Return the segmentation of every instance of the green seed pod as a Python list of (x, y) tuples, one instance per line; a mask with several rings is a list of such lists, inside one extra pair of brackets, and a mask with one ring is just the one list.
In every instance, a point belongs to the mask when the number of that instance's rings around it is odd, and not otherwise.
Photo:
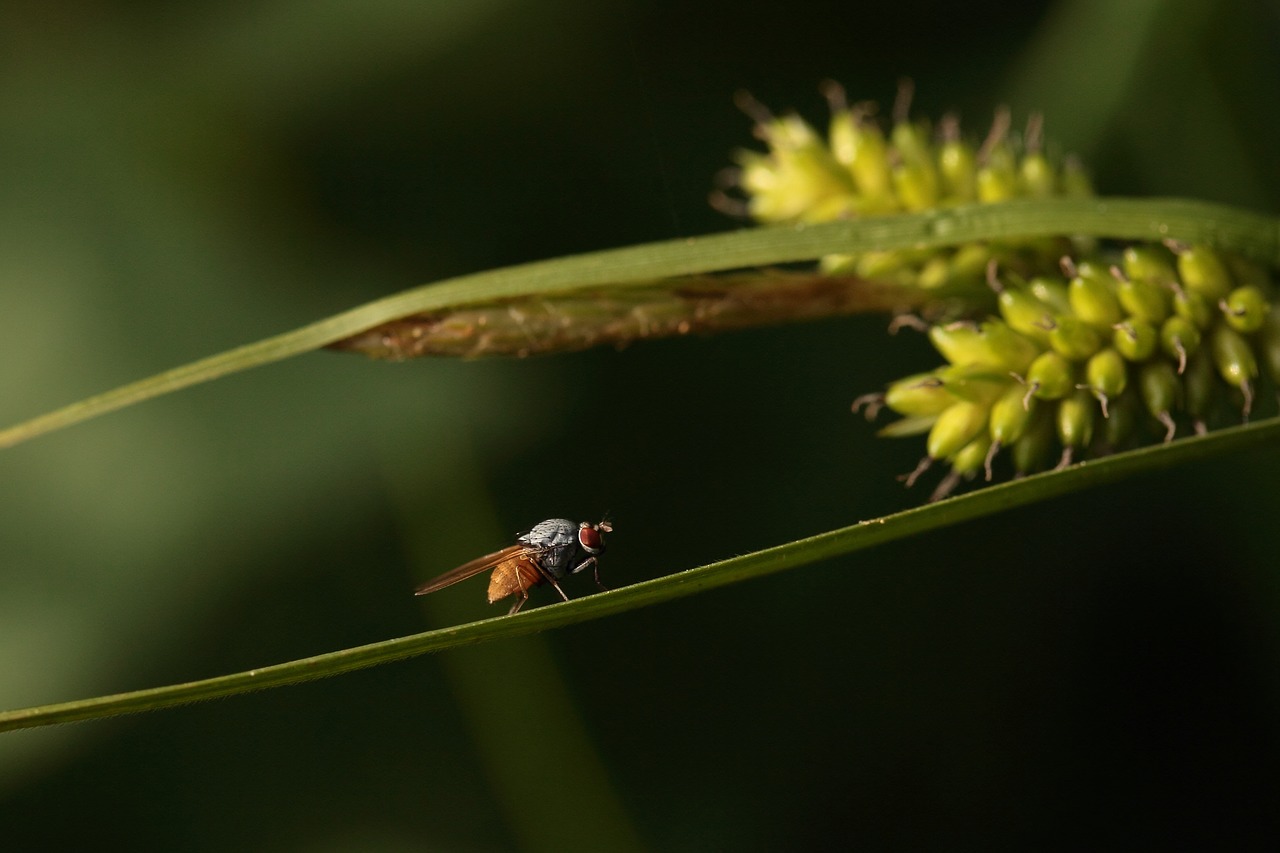
[(940, 127), (943, 141), (939, 148), (937, 166), (944, 198), (953, 203), (972, 202), (976, 197), (976, 152), (970, 144), (961, 138), (958, 122), (953, 115), (944, 118)]
[(1098, 280), (1110, 284), (1112, 280), (1109, 269), (1103, 266), (1099, 261), (1088, 258), (1077, 260), (1069, 256), (1062, 256), (1059, 260), (1059, 265), (1068, 279), (1079, 276), (1084, 278)]
[(931, 326), (928, 333), (930, 340), (941, 355), (951, 364), (968, 364), (983, 363), (990, 351), (977, 325), (967, 322), (957, 322), (944, 325)]
[(1171, 293), (1167, 286), (1148, 279), (1125, 278), (1118, 281), (1116, 285), (1116, 292), (1120, 304), (1131, 318), (1155, 324), (1161, 323), (1170, 313)]
[(1178, 373), (1185, 371), (1186, 359), (1198, 352), (1201, 342), (1201, 333), (1195, 325), (1183, 318), (1175, 315), (1167, 319), (1160, 329), (1160, 341), (1162, 350), (1169, 356), (1178, 360)]
[(806, 223), (822, 223), (864, 214), (863, 206), (861, 200), (851, 194), (833, 190), (814, 201), (811, 206), (797, 217), (798, 221)]
[(1082, 449), (1088, 446), (1092, 440), (1094, 425), (1098, 409), (1092, 397), (1086, 391), (1077, 391), (1061, 401), (1058, 406), (1056, 424), (1059, 440), (1066, 449)]
[(1123, 357), (1114, 348), (1104, 348), (1089, 359), (1086, 365), (1086, 383), (1101, 404), (1104, 417), (1108, 416), (1108, 401), (1117, 397), (1124, 391), (1127, 383), (1128, 373), (1127, 365)]
[(861, 112), (847, 109), (834, 109), (829, 136), (831, 149), (836, 160), (848, 172), (859, 194), (875, 208), (872, 212), (883, 213), (891, 212), (893, 208), (888, 145), (880, 128), (873, 123), (866, 121)]
[(1075, 156), (1070, 156), (1064, 162), (1060, 178), (1063, 194), (1070, 198), (1088, 198), (1094, 196), (1095, 192), (1090, 178), (1082, 163)]
[(851, 110), (846, 107), (833, 109), (828, 128), (828, 145), (837, 162), (846, 167), (853, 162), (857, 153), (859, 138), (862, 132), (857, 119)]
[(982, 332), (991, 350), (993, 361), (988, 363), (1014, 373), (1023, 373), (1040, 352), (1040, 348), (1032, 341), (1012, 329), (1004, 322), (997, 320), (988, 320), (981, 325)]
[(1245, 390), (1258, 374), (1257, 362), (1247, 340), (1239, 333), (1225, 324), (1219, 324), (1210, 335), (1210, 352), (1221, 377), (1227, 384)]
[(1171, 364), (1165, 361), (1153, 361), (1141, 366), (1139, 373), (1139, 386), (1143, 402), (1150, 413), (1157, 418), (1167, 415), (1178, 407), (1181, 390), (1181, 384)]
[(930, 458), (937, 459), (945, 459), (950, 457), (985, 430), (989, 410), (987, 406), (967, 401), (961, 401), (954, 404), (939, 415), (930, 432), (927, 441), (927, 451)]
[(1273, 382), (1280, 383), (1280, 308), (1271, 307), (1256, 339), (1258, 352), (1261, 357), (1262, 364)]
[(952, 277), (980, 280), (984, 280), (987, 267), (993, 256), (990, 247), (984, 243), (970, 243), (959, 246), (951, 256)]
[(1155, 327), (1147, 322), (1139, 320), (1128, 320), (1117, 325), (1112, 338), (1112, 346), (1126, 359), (1133, 362), (1144, 361), (1154, 353), (1159, 339), (1158, 333)]
[(1082, 268), (1079, 274), (1071, 280), (1068, 286), (1069, 298), (1072, 309), (1077, 318), (1096, 327), (1109, 329), (1121, 321), (1123, 315), (1110, 276), (1104, 277), (1096, 274), (1086, 275)]
[(1104, 427), (1104, 437), (1108, 446), (1113, 449), (1123, 446), (1133, 434), (1137, 426), (1141, 407), (1138, 397), (1131, 389), (1109, 401), (1109, 414)]
[(1189, 359), (1182, 377), (1187, 412), (1201, 422), (1209, 417), (1217, 403), (1222, 386), (1218, 379), (1212, 356), (1207, 351), (1201, 350)]
[(852, 199), (852, 185), (816, 132), (798, 116), (791, 115), (780, 118), (768, 118), (757, 126), (771, 148), (769, 156), (744, 151), (738, 158), (742, 169), (741, 185), (750, 195), (748, 207), (753, 216), (762, 221), (773, 222), (805, 220), (810, 221), (838, 216), (845, 210)]
[(908, 266), (905, 256), (900, 252), (880, 250), (861, 253), (856, 256), (854, 270), (859, 277), (874, 281), (884, 281)]
[(1139, 244), (1129, 246), (1124, 250), (1122, 258), (1122, 269), (1129, 280), (1148, 281), (1159, 284), (1167, 284), (1178, 280), (1172, 255), (1162, 247), (1150, 244)]
[(948, 259), (942, 255), (938, 255), (927, 260), (916, 277), (916, 286), (926, 290), (935, 289), (946, 286), (953, 281), (952, 270)]
[(1063, 316), (1056, 319), (1054, 328), (1050, 332), (1050, 344), (1054, 350), (1072, 361), (1084, 361), (1098, 351), (1102, 343), (1101, 337), (1094, 327), (1074, 317)]
[(734, 154), (740, 170), (738, 183), (747, 193), (754, 194), (772, 192), (778, 181), (776, 164), (772, 157), (755, 151), (741, 150)]
[(758, 168), (744, 163), (742, 184), (751, 194), (748, 204), (749, 213), (758, 221), (769, 222), (815, 221), (815, 211), (820, 209), (831, 218), (838, 216), (846, 206), (850, 198), (826, 170), (826, 163), (819, 152), (795, 152), (779, 163), (777, 157), (772, 167)]
[(1065, 282), (1061, 280), (1039, 276), (1030, 280), (1027, 285), (1027, 290), (1056, 315), (1063, 315), (1072, 313), (1068, 288)]
[(1006, 391), (1011, 384), (1016, 384), (1008, 371), (993, 368), (980, 364), (950, 365), (939, 369), (933, 373), (939, 378), (948, 394), (954, 399), (964, 400), (989, 405)]
[(854, 177), (854, 181), (862, 198), (867, 199), (870, 213), (891, 213), (897, 206), (893, 199), (892, 180), (887, 158), (888, 152), (883, 135), (877, 126), (870, 126), (862, 131), (868, 141), (859, 146), (853, 162), (849, 164), (849, 171)]
[(1048, 462), (1055, 435), (1055, 419), (1054, 406), (1042, 406), (1034, 414), (1022, 438), (1012, 445), (1011, 453), (1015, 469), (1019, 474), (1026, 475), (1043, 469)]
[(1205, 245), (1181, 247), (1177, 259), (1177, 267), (1182, 284), (1188, 289), (1202, 294), (1214, 303), (1226, 296), (1232, 286), (1232, 281), (1229, 271), (1219, 254)]
[(785, 154), (800, 150), (810, 150), (823, 147), (822, 137), (803, 119), (794, 113), (779, 117), (768, 115), (758, 124), (758, 129), (776, 154)]
[(1053, 167), (1043, 152), (1043, 115), (1034, 113), (1029, 119), (1023, 139), (1023, 155), (1018, 165), (1019, 190), (1021, 195), (1034, 198), (1041, 198), (1053, 195), (1056, 190), (1057, 176)]
[(1034, 360), (1029, 367), (1026, 376), (1026, 382), (1029, 387), (1029, 395), (1044, 400), (1055, 400), (1063, 398), (1074, 389), (1076, 384), (1075, 372), (1070, 362), (1058, 352), (1050, 350), (1043, 353)]
[(997, 139), (988, 138), (980, 155), (981, 164), (977, 174), (977, 189), (979, 201), (983, 203), (996, 203), (1016, 198), (1018, 193), (1018, 177), (1016, 167), (1016, 160), (1005, 138), (1008, 128), (1008, 113), (1004, 112), (997, 116), (993, 132)]
[(915, 212), (935, 207), (939, 199), (938, 173), (932, 163), (903, 162), (892, 169), (893, 188), (901, 205), (906, 211)]
[(859, 255), (847, 254), (830, 254), (819, 258), (819, 268), (823, 274), (834, 276), (856, 275)]
[(976, 165), (973, 148), (961, 141), (945, 142), (939, 153), (939, 170), (942, 180), (944, 198), (951, 203), (967, 203), (976, 200)]
[(880, 437), (896, 438), (911, 437), (929, 432), (937, 421), (937, 416), (910, 416), (891, 423), (878, 430), (876, 434)]
[(910, 212), (934, 207), (939, 199), (940, 184), (935, 155), (930, 141), (927, 125), (906, 121), (905, 108), (901, 100), (895, 108), (899, 113), (891, 132), (891, 140), (898, 162), (892, 169), (893, 185), (900, 204)]
[(1268, 316), (1270, 307), (1265, 295), (1258, 287), (1250, 285), (1237, 288), (1225, 297), (1220, 306), (1226, 321), (1236, 331), (1247, 334), (1255, 331), (1261, 327)]
[(1195, 325), (1198, 329), (1205, 330), (1211, 325), (1216, 318), (1217, 312), (1215, 303), (1202, 293), (1186, 290), (1180, 288), (1174, 291), (1173, 304), (1176, 315)]
[(782, 217), (795, 215), (794, 209), (783, 209), (787, 206), (775, 197), (779, 192), (778, 187), (785, 183), (773, 159), (769, 156), (750, 151), (740, 151), (735, 155), (740, 171), (738, 183), (749, 196), (748, 209), (751, 216), (758, 221), (781, 221)]
[(988, 165), (980, 168), (977, 174), (977, 191), (979, 202), (986, 204), (997, 203), (1010, 200), (1016, 197), (1017, 189), (1016, 176), (1011, 170), (995, 169)]
[(1005, 288), (999, 294), (997, 299), (1000, 312), (1009, 327), (1020, 334), (1033, 340), (1042, 345), (1048, 345), (1050, 328), (1053, 324), (1053, 312), (1042, 302), (1026, 291), (1015, 288)]
[(1040, 403), (1033, 397), (1028, 397), (1022, 385), (1014, 385), (1009, 388), (993, 403), (989, 417), (988, 431), (992, 440), (1003, 446), (1009, 446), (1020, 440), (1025, 433)]
[(1034, 343), (1015, 332), (1001, 321), (990, 320), (977, 327), (967, 323), (959, 323), (930, 327), (929, 338), (941, 354), (952, 364), (977, 364), (1020, 373), (1024, 371), (1038, 352)]
[(1034, 151), (1026, 154), (1020, 162), (1018, 172), (1020, 191), (1025, 196), (1036, 198), (1042, 198), (1052, 196), (1056, 189), (1056, 176), (1053, 168), (1042, 152)]
[[(928, 125), (924, 122), (911, 122), (902, 114), (897, 114), (895, 119), (890, 138), (897, 155), (903, 163), (923, 165), (933, 168), (935, 158)], [(901, 102), (895, 105), (895, 112), (903, 113)]]
[(992, 439), (985, 433), (981, 433), (971, 441), (949, 459), (953, 471), (961, 475), (973, 474), (983, 467), (992, 446)]
[(939, 414), (955, 402), (956, 398), (948, 392), (942, 379), (934, 373), (921, 373), (901, 379), (889, 385), (884, 396), (885, 405), (899, 414), (910, 416), (933, 416)]

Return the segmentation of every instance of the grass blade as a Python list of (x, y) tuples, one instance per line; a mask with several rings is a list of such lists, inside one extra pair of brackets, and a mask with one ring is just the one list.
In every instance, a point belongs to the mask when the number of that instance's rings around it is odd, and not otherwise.
[(1177, 239), (1231, 250), (1280, 267), (1280, 220), (1217, 204), (1171, 199), (1114, 199), (1032, 200), (993, 205), (973, 205), (908, 215), (852, 220), (793, 228), (756, 228), (723, 234), (661, 242), (537, 262), (458, 277), (377, 300), (297, 329), (229, 350), (83, 400), (0, 431), (1, 448), (182, 388), (321, 348), (375, 326), (412, 314), (516, 297), (567, 292), (585, 287), (642, 285), (661, 278), (807, 260), (835, 252), (950, 245), (984, 239), (1073, 234), (1122, 239)]
[(961, 496), (615, 590), (524, 612), (514, 617), (497, 617), (215, 678), (64, 703), (0, 712), (0, 732), (158, 709), (302, 682), (438, 651), (534, 633), (655, 604), (757, 577), (792, 569), (952, 525), (1182, 463), (1275, 442), (1280, 436), (1280, 417), (1161, 445), (1148, 447), (986, 488)]

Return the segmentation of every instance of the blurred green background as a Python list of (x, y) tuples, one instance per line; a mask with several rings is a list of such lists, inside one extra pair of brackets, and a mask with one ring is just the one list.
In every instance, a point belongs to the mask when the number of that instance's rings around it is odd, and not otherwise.
[[(331, 680), (150, 715), (0, 736), (0, 832), (6, 850), (55, 850), (124, 843), (132, 850), (736, 850), (1241, 842), (1280, 834), (1280, 584), (1277, 579), (1280, 453), (1269, 451), (1166, 472), (710, 594), (536, 637), (396, 664)], [(957, 109), (977, 135), (998, 103), (1046, 111), (1048, 136), (1087, 158), (1104, 193), (1191, 196), (1280, 213), (1280, 10), (1266, 0), (1071, 0), (1020, 4), (699, 2), (656, 6), (619, 0), (439, 0), (25, 3), (0, 5), (0, 418), (6, 425), (105, 389), (425, 281), (510, 263), (738, 227), (705, 205), (713, 176), (751, 136), (733, 91), (824, 120), (818, 81), (838, 78), (855, 98), (891, 102), (900, 75), (916, 79), (918, 115)], [(917, 335), (886, 336), (884, 318), (860, 318), (524, 361), (379, 363), (322, 352), (157, 400), (0, 453), (0, 707), (13, 708), (219, 675), (490, 615), (481, 579), (417, 600), (412, 587), (551, 515), (616, 521), (602, 573), (616, 587), (912, 506), (928, 494), (900, 488), (922, 444), (882, 441), (847, 407), (854, 396), (937, 361)]]

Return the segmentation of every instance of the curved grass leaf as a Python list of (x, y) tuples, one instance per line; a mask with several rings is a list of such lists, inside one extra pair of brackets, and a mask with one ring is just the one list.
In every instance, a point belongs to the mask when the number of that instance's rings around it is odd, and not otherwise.
[(785, 544), (615, 590), (507, 616), (498, 617), (215, 678), (40, 707), (0, 712), (0, 731), (78, 721), (158, 709), (321, 678), (446, 649), (519, 636), (615, 614), (801, 566), (1073, 492), (1209, 456), (1272, 443), (1280, 437), (1280, 417), (1120, 454), (1014, 481)]
[(88, 398), (0, 431), (0, 449), (123, 407), (216, 378), (306, 353), (407, 315), (515, 297), (566, 292), (588, 287), (642, 285), (662, 278), (814, 259), (830, 253), (909, 247), (935, 247), (987, 239), (1079, 234), (1118, 239), (1177, 239), (1231, 250), (1280, 267), (1280, 220), (1217, 204), (1171, 199), (1090, 199), (1082, 200), (1027, 200), (995, 205), (971, 205), (916, 214), (835, 222), (801, 227), (755, 228), (731, 233), (655, 243), (531, 263), (458, 277), (386, 297), (297, 329), (227, 351)]

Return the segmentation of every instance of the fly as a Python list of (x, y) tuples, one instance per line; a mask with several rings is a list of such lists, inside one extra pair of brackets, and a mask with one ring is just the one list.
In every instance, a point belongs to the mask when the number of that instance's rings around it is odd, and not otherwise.
[(550, 583), (565, 601), (570, 600), (557, 581), (592, 566), (596, 584), (602, 589), (606, 589), (599, 579), (598, 558), (605, 550), (604, 533), (612, 533), (612, 524), (606, 520), (595, 524), (556, 518), (543, 521), (517, 537), (516, 544), (466, 563), (416, 588), (415, 595), (427, 594), (488, 570), (493, 569), (488, 589), (488, 602), (492, 603), (512, 595), (519, 595), (508, 614), (517, 613), (528, 599), (530, 590), (543, 583)]

